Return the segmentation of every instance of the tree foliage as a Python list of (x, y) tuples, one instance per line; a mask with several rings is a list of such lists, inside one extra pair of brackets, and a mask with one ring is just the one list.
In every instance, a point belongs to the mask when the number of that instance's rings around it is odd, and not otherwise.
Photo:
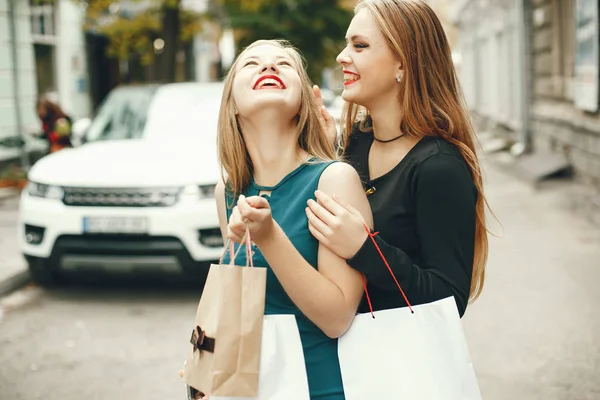
[(257, 39), (285, 39), (289, 41), (301, 51), (306, 59), (309, 75), (313, 81), (320, 82), (321, 78), (320, 73), (324, 67), (335, 65), (335, 57), (343, 46), (345, 32), (352, 16), (351, 10), (345, 5), (348, 1), (332, 0), (219, 0), (227, 15), (228, 23), (234, 30), (239, 51)]
[[(108, 39), (107, 56), (124, 60), (135, 58), (139, 60), (142, 65), (148, 65), (154, 62), (157, 52), (154, 45), (154, 41), (159, 38), (163, 40), (164, 48), (159, 50), (158, 54), (164, 49), (164, 78), (170, 80), (174, 74), (175, 56), (179, 46), (190, 42), (196, 34), (202, 30), (205, 16), (196, 12), (184, 9), (181, 5), (181, 0), (72, 0), (86, 8), (84, 29), (104, 36)], [(39, 3), (54, 3), (58, 0), (34, 0)]]
[[(153, 43), (155, 39), (161, 38), (170, 30), (177, 28), (176, 36), (179, 43), (185, 43), (190, 41), (196, 33), (202, 29), (203, 17), (197, 13), (181, 9), (179, 0), (161, 0), (145, 1), (147, 7), (141, 12), (128, 12), (120, 11), (113, 0), (89, 0), (87, 8), (85, 27), (107, 37), (110, 41), (107, 50), (109, 56), (115, 57), (124, 60), (134, 55), (139, 56), (143, 64), (149, 64), (154, 61), (155, 51)], [(165, 25), (165, 13), (174, 10), (178, 15), (179, 21), (174, 21), (179, 27)], [(169, 42), (165, 45), (174, 45)]]

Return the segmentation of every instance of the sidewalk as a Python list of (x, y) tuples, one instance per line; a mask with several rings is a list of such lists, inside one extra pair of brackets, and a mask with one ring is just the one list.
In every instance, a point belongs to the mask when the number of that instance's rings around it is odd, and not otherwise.
[(597, 194), (592, 187), (570, 180), (556, 179), (542, 182), (535, 186), (516, 178), (511, 170), (511, 158), (505, 154), (499, 153), (487, 156), (483, 164), (486, 195), (499, 223), (492, 216), (488, 218), (491, 233), (489, 258), (486, 268), (486, 280), (482, 296), (469, 307), (463, 321), (471, 353), (484, 399), (489, 400), (593, 400), (600, 399), (600, 343), (599, 339), (600, 325), (600, 292), (596, 289), (600, 276), (600, 220), (594, 206), (589, 206)]
[(17, 193), (8, 193), (4, 192), (0, 194), (0, 296), (4, 295), (26, 284), (30, 279), (27, 267), (25, 261), (21, 255), (19, 249), (17, 233), (18, 209), (18, 202), (19, 198)]

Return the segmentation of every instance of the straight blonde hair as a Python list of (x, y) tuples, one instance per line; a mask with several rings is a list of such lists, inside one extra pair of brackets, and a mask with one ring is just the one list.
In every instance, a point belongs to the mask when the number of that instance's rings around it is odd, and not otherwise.
[[(403, 77), (400, 83), (400, 96), (398, 100), (401, 107), (402, 120), (399, 127), (405, 135), (414, 137), (439, 136), (457, 147), (468, 165), (474, 183), (478, 191), (476, 214), (474, 257), (469, 300), (475, 301), (482, 292), (485, 278), (485, 267), (488, 255), (488, 241), (485, 217), (485, 208), (487, 203), (483, 190), (483, 182), (475, 145), (474, 132), (451, 57), (450, 47), (440, 21), (432, 9), (422, 0), (360, 0), (355, 8), (355, 14), (364, 9), (368, 10), (376, 21), (387, 42), (390, 49), (403, 66)], [(345, 105), (343, 118), (343, 140), (346, 145), (353, 128), (358, 122), (358, 128), (364, 131), (372, 129), (369, 111), (352, 102)]]
[(301, 104), (297, 118), (297, 126), (298, 146), (311, 156), (323, 161), (335, 160), (336, 156), (332, 144), (328, 142), (324, 129), (320, 122), (320, 111), (312, 91), (312, 84), (306, 72), (304, 60), (299, 51), (288, 42), (284, 40), (258, 40), (246, 47), (236, 59), (225, 79), (223, 93), (218, 122), (218, 151), (221, 168), (221, 174), (227, 190), (235, 197), (242, 193), (250, 185), (254, 170), (235, 112), (236, 108), (232, 94), (233, 83), (237, 73), (239, 61), (248, 50), (263, 45), (271, 45), (283, 49), (292, 60), (301, 80)]

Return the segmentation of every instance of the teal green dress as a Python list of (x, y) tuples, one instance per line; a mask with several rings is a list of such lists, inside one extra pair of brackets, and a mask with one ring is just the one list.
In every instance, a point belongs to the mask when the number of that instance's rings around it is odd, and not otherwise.
[[(296, 317), (303, 348), (311, 400), (345, 400), (337, 351), (337, 340), (328, 337), (300, 311), (288, 296), (258, 248), (254, 247), (254, 266), (267, 268), (267, 276), (265, 314), (292, 314)], [(312, 160), (308, 163), (304, 163), (281, 180), (275, 187), (260, 187), (253, 182), (243, 194), (247, 197), (259, 195), (260, 192), (271, 191), (270, 196), (265, 196), (269, 201), (273, 218), (280, 226), (298, 251), (311, 266), (317, 268), (319, 242), (312, 236), (308, 228), (308, 222), (305, 212), (308, 199), (314, 199), (314, 193), (317, 189), (321, 173), (333, 162), (316, 162)], [(226, 192), (227, 220), (230, 216), (233, 201), (231, 193)], [(245, 265), (245, 257), (243, 249), (236, 260), (236, 265)], [(222, 262), (229, 263), (228, 253)]]

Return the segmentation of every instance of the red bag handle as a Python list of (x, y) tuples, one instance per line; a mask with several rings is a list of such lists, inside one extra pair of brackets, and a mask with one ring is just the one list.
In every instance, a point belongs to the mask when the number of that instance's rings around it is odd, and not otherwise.
[[(388, 262), (376, 241), (375, 236), (379, 234), (376, 232), (372, 233), (368, 226), (364, 224), (365, 229), (369, 237), (373, 243), (377, 250), (381, 258), (384, 262), (388, 270), (392, 276), (396, 284), (409, 308), (412, 314), (414, 311), (410, 303), (408, 300), (406, 295), (394, 274)], [(367, 286), (366, 280), (364, 274), (362, 274), (363, 285), (371, 314), (373, 318), (375, 318), (371, 301), (368, 291)]]

